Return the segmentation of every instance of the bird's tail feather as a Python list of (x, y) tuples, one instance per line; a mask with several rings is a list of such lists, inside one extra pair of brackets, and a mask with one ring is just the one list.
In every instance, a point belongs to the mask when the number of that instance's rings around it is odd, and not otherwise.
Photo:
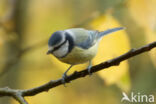
[(114, 28), (103, 31), (98, 33), (98, 37), (97, 38), (99, 39), (104, 36), (111, 33), (121, 30), (126, 29), (123, 27), (116, 27), (118, 28)]

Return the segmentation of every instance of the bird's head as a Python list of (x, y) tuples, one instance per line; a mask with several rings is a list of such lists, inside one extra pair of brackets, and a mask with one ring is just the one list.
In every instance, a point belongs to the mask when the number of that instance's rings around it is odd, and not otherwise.
[(48, 50), (47, 54), (55, 54), (53, 55), (60, 58), (61, 57), (63, 57), (69, 53), (74, 46), (74, 39), (71, 34), (65, 31), (57, 31), (53, 33), (50, 38), (48, 42)]

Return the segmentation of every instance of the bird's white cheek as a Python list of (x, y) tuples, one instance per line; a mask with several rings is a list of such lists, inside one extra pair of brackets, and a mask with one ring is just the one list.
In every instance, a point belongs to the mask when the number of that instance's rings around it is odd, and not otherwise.
[(68, 40), (66, 43), (62, 45), (59, 49), (53, 52), (54, 56), (58, 57), (59, 58), (63, 57), (64, 56), (68, 53), (68, 49), (69, 43)]

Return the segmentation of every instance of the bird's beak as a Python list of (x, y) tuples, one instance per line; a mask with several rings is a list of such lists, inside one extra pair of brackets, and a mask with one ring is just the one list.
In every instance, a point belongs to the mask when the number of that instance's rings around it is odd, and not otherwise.
[(53, 52), (54, 47), (53, 49), (53, 47), (49, 47), (48, 52), (47, 50), (47, 55), (54, 53)]
[(50, 51), (49, 49), (46, 54), (48, 55), (52, 53), (51, 49)]

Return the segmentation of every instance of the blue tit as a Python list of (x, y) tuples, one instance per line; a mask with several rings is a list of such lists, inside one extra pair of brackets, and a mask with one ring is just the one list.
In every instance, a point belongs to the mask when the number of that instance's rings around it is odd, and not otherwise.
[(103, 36), (104, 36), (113, 32), (115, 32), (124, 29), (123, 27), (116, 27), (118, 28), (109, 29), (105, 31), (100, 32), (95, 30), (88, 30), (81, 28), (74, 28), (58, 31), (54, 32), (51, 36), (48, 42), (48, 50), (47, 54), (52, 54), (59, 60), (65, 63), (70, 64), (70, 66), (64, 73), (62, 77), (63, 83), (65, 83), (65, 78), (67, 77), (67, 73), (71, 68), (71, 67), (75, 65), (84, 63), (89, 62), (89, 65), (87, 69), (89, 74), (91, 74), (92, 60), (96, 55), (97, 54), (98, 46), (99, 43)]

